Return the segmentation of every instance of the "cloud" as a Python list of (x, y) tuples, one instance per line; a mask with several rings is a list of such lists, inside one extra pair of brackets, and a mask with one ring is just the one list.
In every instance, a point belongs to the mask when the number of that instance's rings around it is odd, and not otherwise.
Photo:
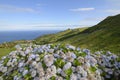
[(82, 26), (80, 25), (67, 24), (56, 24), (52, 23), (54, 24), (50, 23), (52, 24), (48, 23), (44, 24), (34, 23), (35, 24), (32, 23), (32, 24), (23, 25), (26, 26), (30, 27), (28, 26), (35, 27), (45, 27), (43, 28), (50, 27), (71, 27)]
[(94, 8), (90, 7), (92, 8), (83, 8), (71, 9), (68, 10), (76, 12), (83, 11), (91, 11), (96, 9)]
[(93, 18), (86, 18), (83, 20), (88, 21), (98, 21), (98, 22), (106, 18), (107, 17), (101, 17), (95, 18), (91, 17)]
[(82, 25), (78, 25), (66, 24), (28, 24), (24, 25), (26, 24), (22, 25), (22, 24), (17, 25), (13, 24), (9, 24), (9, 25), (4, 24), (1, 26), (0, 24), (1, 28), (0, 31), (16, 31), (21, 30), (19, 31), (27, 30), (25, 31), (32, 30), (65, 30), (69, 28), (71, 29), (80, 27), (84, 27)]
[(110, 13), (114, 14), (112, 15), (119, 14), (120, 14), (120, 9), (107, 9), (109, 10), (105, 10), (105, 12)]
[(37, 11), (31, 8), (23, 8), (10, 5), (4, 5), (0, 4), (0, 10), (4, 11), (15, 12), (29, 12), (32, 13)]

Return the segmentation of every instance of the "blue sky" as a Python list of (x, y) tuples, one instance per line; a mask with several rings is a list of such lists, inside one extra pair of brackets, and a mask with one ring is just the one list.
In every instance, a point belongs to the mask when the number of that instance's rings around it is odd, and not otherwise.
[(88, 26), (94, 25), (96, 24), (105, 18), (105, 17), (118, 14), (120, 13), (120, 0), (0, 0), (0, 29), (1, 31), (8, 30), (44, 30), (63, 29)]

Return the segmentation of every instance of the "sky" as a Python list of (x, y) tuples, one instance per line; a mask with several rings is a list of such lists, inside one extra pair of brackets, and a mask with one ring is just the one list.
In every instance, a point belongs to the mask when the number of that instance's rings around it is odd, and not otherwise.
[(97, 24), (108, 16), (110, 16), (115, 15), (120, 13), (120, 0), (0, 0), (0, 31), (13, 30), (61, 30), (70, 28), (83, 27), (95, 25)]

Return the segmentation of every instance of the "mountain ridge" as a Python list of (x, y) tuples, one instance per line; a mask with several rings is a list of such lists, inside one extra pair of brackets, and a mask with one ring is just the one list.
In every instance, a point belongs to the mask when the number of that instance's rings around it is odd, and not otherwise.
[[(120, 39), (119, 37), (120, 33), (120, 14), (114, 16), (110, 16), (105, 19), (96, 25), (88, 28), (83, 28), (73, 29), (69, 29), (65, 31), (57, 33), (58, 34), (53, 34), (40, 37), (34, 40), (37, 44), (54, 43), (66, 43), (81, 47), (82, 48), (89, 48), (93, 50), (112, 50), (110, 51), (119, 53), (120, 51), (118, 47), (120, 47), (120, 41), (119, 43)], [(64, 34), (62, 35), (62, 33), (66, 33)], [(61, 36), (58, 35), (60, 35), (61, 33)], [(81, 29), (83, 30), (80, 30)], [(57, 37), (58, 36), (60, 37)]]

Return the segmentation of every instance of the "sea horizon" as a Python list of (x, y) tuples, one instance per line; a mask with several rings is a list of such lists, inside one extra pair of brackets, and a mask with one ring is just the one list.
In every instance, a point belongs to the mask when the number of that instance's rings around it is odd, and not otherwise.
[(18, 31), (12, 30), (14, 31), (0, 31), (0, 44), (6, 42), (10, 42), (20, 40), (33, 40), (38, 37), (43, 35), (55, 33), (62, 31), (63, 30), (25, 30), (21, 31), (23, 30)]

